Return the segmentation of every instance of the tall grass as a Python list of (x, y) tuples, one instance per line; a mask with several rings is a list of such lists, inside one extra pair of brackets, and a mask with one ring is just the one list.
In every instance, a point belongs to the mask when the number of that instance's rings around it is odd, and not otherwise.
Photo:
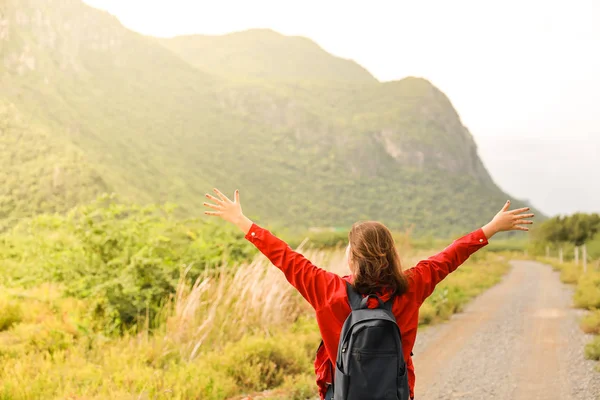
[[(193, 359), (202, 347), (213, 347), (224, 341), (234, 341), (249, 333), (267, 334), (271, 331), (287, 327), (302, 317), (309, 317), (313, 315), (312, 309), (286, 280), (282, 272), (275, 268), (263, 255), (258, 255), (250, 263), (234, 268), (223, 268), (205, 273), (190, 286), (183, 273), (167, 313), (162, 315), (165, 320), (166, 334), (174, 340), (190, 348), (187, 356)], [(346, 261), (344, 249), (323, 250), (318, 248), (306, 249), (303, 242), (298, 249), (315, 264), (341, 276), (350, 274)], [(399, 248), (403, 265), (412, 265), (432, 252), (414, 252), (407, 241)]]
[[(0, 399), (206, 399), (211, 400), (235, 398), (241, 394), (274, 389), (273, 398), (302, 399), (314, 397), (315, 390), (312, 364), (319, 334), (312, 310), (286, 281), (283, 274), (271, 265), (262, 255), (234, 268), (220, 268), (205, 272), (191, 283), (184, 269), (173, 294), (153, 321), (148, 321), (138, 333), (115, 337), (104, 336), (102, 327), (97, 327), (87, 311), (91, 301), (65, 297), (61, 287), (56, 285), (43, 285), (36, 288), (3, 290), (0, 299), (0, 315), (10, 315), (0, 336)], [(507, 269), (507, 263), (495, 254), (480, 254), (449, 277), (428, 303), (429, 323), (440, 320), (457, 311), (473, 296), (495, 283)], [(305, 250), (305, 255), (315, 263), (341, 275), (348, 274), (343, 249), (333, 251)], [(409, 266), (432, 252), (416, 252), (406, 247), (402, 252), (404, 265)]]
[[(187, 278), (188, 269), (183, 271), (173, 295), (153, 321), (147, 321), (140, 333), (121, 337), (105, 337), (92, 321), (86, 320), (91, 302), (64, 297), (59, 285), (45, 285), (31, 289), (6, 289), (0, 299), (0, 313), (4, 332), (0, 332), (0, 399), (63, 398), (71, 393), (81, 398), (132, 398), (223, 399), (238, 393), (280, 386), (288, 388), (285, 392), (304, 393), (293, 385), (311, 375), (312, 359), (319, 337), (310, 307), (286, 281), (284, 275), (270, 264), (264, 256), (258, 255), (248, 263), (233, 268), (224, 266), (204, 273), (192, 283)], [(308, 250), (305, 254), (318, 265), (328, 265), (330, 269), (344, 273), (343, 251)]]

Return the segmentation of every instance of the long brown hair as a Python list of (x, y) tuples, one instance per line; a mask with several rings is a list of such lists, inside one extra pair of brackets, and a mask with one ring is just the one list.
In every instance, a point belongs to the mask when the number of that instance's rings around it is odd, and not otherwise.
[(350, 261), (353, 265), (354, 281), (353, 285), (360, 294), (373, 294), (386, 290), (390, 290), (397, 295), (403, 295), (408, 289), (408, 281), (402, 270), (400, 259), (391, 233), (387, 227), (377, 221), (369, 221), (365, 222), (358, 222), (353, 225), (349, 233)]

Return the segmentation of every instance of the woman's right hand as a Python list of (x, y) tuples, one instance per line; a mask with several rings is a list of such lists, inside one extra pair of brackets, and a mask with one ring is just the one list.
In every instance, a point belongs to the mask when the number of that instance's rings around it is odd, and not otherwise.
[(234, 201), (231, 201), (228, 197), (221, 193), (218, 189), (214, 188), (213, 190), (218, 197), (218, 198), (206, 193), (206, 196), (209, 200), (211, 200), (216, 204), (204, 202), (204, 205), (217, 211), (205, 211), (205, 214), (211, 216), (217, 216), (226, 221), (232, 223), (237, 226), (246, 234), (248, 233), (252, 225), (252, 221), (245, 217), (242, 211), (240, 200), (239, 191), (235, 191)]

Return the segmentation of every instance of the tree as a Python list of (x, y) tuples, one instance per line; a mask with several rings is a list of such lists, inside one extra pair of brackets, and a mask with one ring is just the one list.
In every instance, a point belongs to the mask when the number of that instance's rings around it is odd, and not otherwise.
[(557, 216), (542, 223), (538, 229), (537, 241), (555, 244), (570, 242), (576, 246), (580, 246), (593, 239), (596, 234), (600, 231), (600, 215), (596, 213), (592, 214), (576, 213), (570, 216)]
[(558, 216), (553, 218), (546, 221), (541, 225), (540, 230), (542, 234), (542, 240), (548, 242), (556, 244), (565, 242), (569, 241), (569, 233), (565, 223), (566, 218), (564, 217)]
[(584, 244), (589, 240), (591, 240), (598, 231), (600, 227), (600, 216), (597, 214), (590, 214), (576, 213), (566, 219), (566, 226), (570, 242), (574, 243), (576, 246), (580, 246)]

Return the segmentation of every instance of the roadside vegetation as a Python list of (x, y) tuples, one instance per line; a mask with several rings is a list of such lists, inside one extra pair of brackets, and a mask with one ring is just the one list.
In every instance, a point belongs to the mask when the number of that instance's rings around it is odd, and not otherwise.
[[(534, 232), (533, 240), (530, 246), (532, 253), (561, 273), (560, 277), (563, 282), (575, 286), (573, 301), (574, 306), (588, 311), (581, 321), (581, 327), (584, 332), (595, 335), (594, 339), (586, 345), (585, 352), (586, 359), (600, 360), (600, 233), (600, 214), (583, 214), (579, 213), (567, 217), (559, 216), (546, 221)], [(600, 363), (597, 368), (600, 372)]]
[[(237, 233), (221, 225), (195, 220), (177, 220), (169, 207), (142, 207), (119, 203), (111, 197), (104, 197), (90, 205), (77, 208), (66, 215), (43, 215), (23, 222), (0, 236), (0, 399), (155, 399), (224, 399), (267, 390), (275, 397), (305, 399), (315, 396), (313, 358), (319, 339), (319, 332), (311, 309), (284, 279), (283, 275)], [(426, 325), (443, 321), (462, 309), (469, 300), (499, 281), (508, 268), (507, 258), (499, 252), (479, 252), (440, 285), (421, 308), (420, 323)], [(300, 250), (317, 264), (341, 274), (347, 274), (342, 241), (331, 246), (315, 240), (304, 243)], [(406, 268), (446, 246), (427, 248), (404, 232), (395, 235)]]

